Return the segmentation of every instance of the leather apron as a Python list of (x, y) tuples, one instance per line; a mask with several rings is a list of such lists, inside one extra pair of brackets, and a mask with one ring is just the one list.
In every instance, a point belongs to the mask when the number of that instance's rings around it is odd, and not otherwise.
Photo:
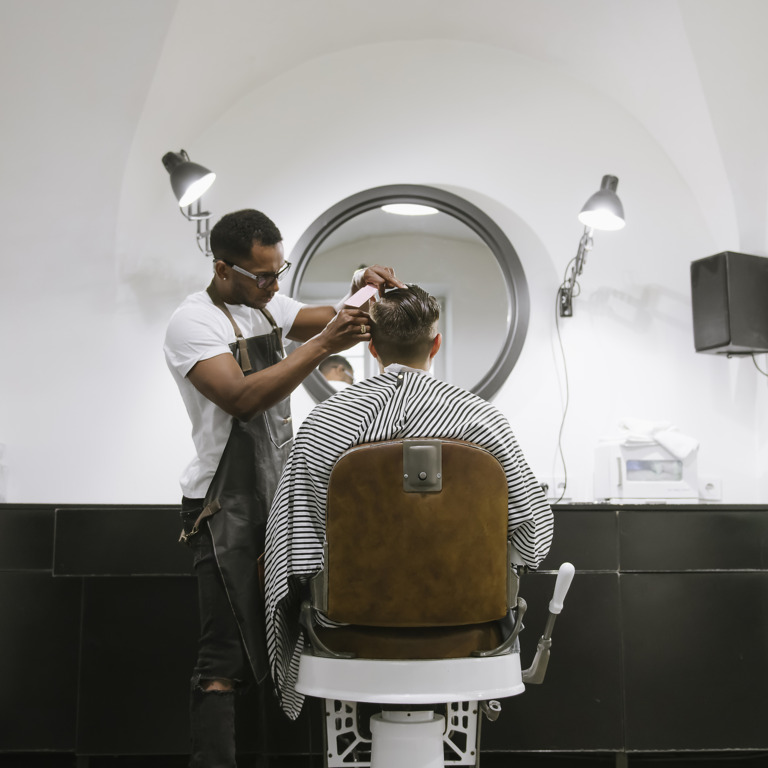
[[(265, 608), (257, 561), (264, 551), (266, 524), (270, 506), (289, 452), (293, 435), (290, 408), (290, 397), (245, 422), (233, 417), (231, 431), (219, 464), (204, 499), (204, 509), (212, 538), (215, 556), (255, 679), (260, 683), (267, 675), (269, 670), (265, 632)], [(280, 362), (284, 355), (281, 332), (268, 310), (261, 310), (273, 328), (270, 333), (245, 339), (212, 283), (207, 290), (214, 304), (226, 314), (235, 331), (236, 341), (230, 347), (245, 376)]]

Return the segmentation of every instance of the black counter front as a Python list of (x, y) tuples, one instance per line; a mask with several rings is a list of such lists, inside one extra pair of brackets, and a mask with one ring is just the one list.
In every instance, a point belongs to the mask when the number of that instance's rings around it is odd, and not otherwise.
[[(541, 570), (554, 569), (563, 559), (573, 563), (577, 571), (562, 615), (557, 622), (548, 678), (540, 688), (529, 686), (524, 695), (504, 703), (500, 729), (488, 728), (484, 734), (484, 748), (537, 750), (654, 752), (677, 751), (766, 750), (768, 742), (768, 510), (761, 506), (683, 505), (567, 505), (556, 507), (555, 543)], [(534, 635), (540, 633), (554, 574), (528, 574), (521, 590), (531, 606), (526, 621), (528, 639), (522, 645), (524, 667), (532, 656)]]
[[(489, 752), (561, 751), (612, 752), (767, 750), (768, 741), (768, 508), (759, 506), (656, 506), (562, 505), (555, 508), (555, 543), (540, 572), (524, 576), (520, 592), (530, 605), (521, 639), (523, 666), (528, 666), (543, 626), (557, 566), (566, 559), (576, 566), (576, 575), (554, 635), (553, 653), (545, 683), (503, 703), (501, 718), (483, 729), (483, 750)], [(44, 505), (0, 505), (0, 680), (0, 752), (55, 751), (89, 755), (179, 755), (188, 751), (187, 684), (194, 660), (197, 631), (196, 592), (187, 551), (178, 542), (178, 507), (56, 507)], [(322, 749), (319, 706), (312, 702), (296, 724), (282, 716), (269, 692), (245, 695), (237, 720), (241, 750), (274, 754), (319, 754)]]

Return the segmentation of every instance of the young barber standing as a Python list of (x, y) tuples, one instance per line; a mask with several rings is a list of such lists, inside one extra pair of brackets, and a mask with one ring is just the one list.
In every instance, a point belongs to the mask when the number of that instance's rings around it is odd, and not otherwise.
[[(253, 209), (226, 214), (210, 231), (215, 275), (207, 289), (188, 296), (170, 318), (164, 345), (166, 360), (189, 413), (196, 456), (181, 476), (183, 540), (192, 548), (198, 582), (201, 629), (197, 663), (191, 681), (192, 768), (235, 766), (234, 691), (252, 678), (260, 683), (269, 672), (264, 635), (264, 611), (256, 562), (263, 550), (267, 514), (292, 441), (289, 395), (325, 358), (371, 338), (367, 304), (360, 307), (307, 306), (279, 293), (279, 279), (288, 269), (280, 232), (268, 217)], [(368, 283), (378, 288), (403, 287), (390, 268), (375, 266), (356, 272), (349, 295)], [(282, 336), (305, 343), (286, 358), (283, 353)]]

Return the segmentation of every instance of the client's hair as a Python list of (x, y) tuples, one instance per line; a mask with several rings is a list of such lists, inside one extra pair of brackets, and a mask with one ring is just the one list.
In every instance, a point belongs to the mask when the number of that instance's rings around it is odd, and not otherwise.
[(253, 245), (272, 246), (282, 241), (282, 235), (274, 222), (261, 212), (253, 209), (245, 209), (224, 215), (211, 230), (210, 239), (211, 249), (215, 260), (221, 260), (231, 262), (241, 262), (250, 256)]
[(383, 363), (401, 362), (405, 363), (419, 361), (428, 355), (437, 332), (436, 326), (440, 313), (438, 301), (417, 285), (411, 284), (408, 288), (388, 290), (383, 297), (371, 305), (370, 313), (373, 323), (371, 331), (373, 343)]

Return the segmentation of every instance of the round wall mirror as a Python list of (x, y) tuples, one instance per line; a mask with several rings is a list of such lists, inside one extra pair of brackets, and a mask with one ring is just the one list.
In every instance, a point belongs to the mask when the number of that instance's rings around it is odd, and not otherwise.
[[(433, 364), (432, 374), (490, 400), (495, 395), (511, 371), (521, 351), (528, 326), (529, 296), (524, 273), (515, 249), (495, 222), (478, 208), (457, 195), (435, 188), (417, 185), (393, 185), (366, 190), (339, 202), (320, 216), (300, 238), (289, 259), (294, 265), (289, 289), (291, 296), (309, 304), (334, 304), (348, 291), (351, 274), (360, 267), (374, 264), (391, 265), (402, 282), (419, 284), (441, 302), (440, 330), (444, 343)], [(355, 370), (355, 380), (377, 374), (378, 368), (364, 343), (342, 353)], [(318, 403), (336, 392), (334, 384), (328, 382), (316, 369), (304, 384)], [(392, 204), (416, 205), (420, 214), (430, 207), (435, 212), (428, 215), (401, 215), (381, 209)]]

